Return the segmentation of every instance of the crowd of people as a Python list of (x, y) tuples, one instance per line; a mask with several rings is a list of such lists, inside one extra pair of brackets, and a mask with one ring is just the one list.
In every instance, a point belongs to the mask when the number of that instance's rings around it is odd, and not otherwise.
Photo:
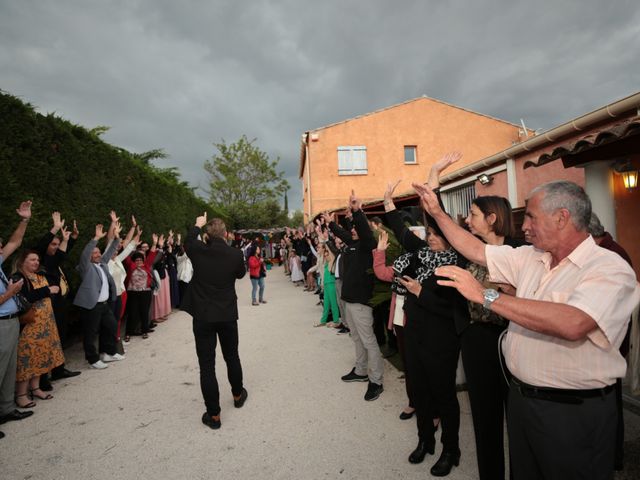
[[(620, 378), (624, 376), (631, 314), (640, 301), (640, 291), (627, 254), (602, 227), (584, 190), (574, 183), (559, 181), (541, 185), (529, 194), (523, 227), (524, 239), (518, 237), (509, 200), (498, 196), (475, 197), (463, 224), (447, 216), (439, 194), (439, 174), (462, 157), (453, 151), (434, 164), (426, 184), (413, 184), (421, 202), (422, 212), (396, 210), (393, 197), (396, 184), (390, 184), (384, 194), (384, 217), (366, 218), (359, 198), (353, 192), (342, 216), (324, 212), (305, 228), (287, 229), (275, 254), (282, 260), (286, 273), (294, 284), (319, 295), (325, 309), (313, 326), (335, 326), (352, 337), (355, 356), (354, 366), (341, 380), (368, 383), (363, 399), (373, 401), (383, 393), (383, 355), (391, 337), (404, 363), (407, 404), (399, 419), (416, 418), (418, 442), (407, 461), (418, 464), (436, 450), (435, 433), (441, 428), (441, 454), (429, 471), (434, 476), (446, 476), (460, 461), (459, 437), (460, 416), (456, 380), (458, 361), (461, 357), (474, 428), (479, 479), (504, 479), (509, 464), (512, 478), (610, 478), (614, 469), (622, 469), (623, 426)], [(505, 421), (509, 437), (510, 454), (505, 456), (504, 441)], [(375, 332), (381, 316), (385, 321), (384, 336)], [(388, 301), (380, 292), (387, 289)]]
[[(81, 372), (66, 369), (64, 351), (69, 345), (69, 321), (71, 308), (75, 308), (83, 334), (84, 355), (91, 369), (101, 370), (109, 367), (110, 363), (125, 360), (125, 351), (134, 335), (146, 340), (158, 324), (166, 320), (173, 309), (179, 306), (186, 287), (194, 271), (181, 243), (181, 236), (169, 231), (167, 235), (152, 234), (150, 243), (142, 240), (142, 230), (133, 215), (128, 233), (122, 239), (123, 226), (115, 212), (110, 212), (110, 224), (107, 229), (101, 224), (96, 224), (92, 237), (82, 250), (77, 267), (81, 282), (73, 293), (64, 269), (73, 268), (66, 261), (80, 234), (76, 221), (70, 229), (59, 212), (52, 212), (52, 226), (35, 245), (23, 247), (22, 243), (31, 215), (31, 201), (24, 201), (16, 211), (21, 220), (7, 243), (0, 242), (0, 384), (0, 424), (29, 417), (39, 401), (54, 399), (52, 381), (78, 376)], [(12, 266), (8, 267), (5, 260), (17, 251)], [(107, 242), (102, 251), (100, 242)]]
[[(430, 468), (432, 476), (447, 476), (460, 460), (460, 411), (456, 381), (458, 361), (461, 356), (473, 421), (479, 479), (504, 480), (508, 465), (513, 479), (609, 478), (622, 462), (621, 377), (625, 375), (630, 316), (640, 301), (640, 288), (626, 252), (603, 229), (583, 188), (571, 182), (558, 181), (540, 185), (528, 195), (523, 226), (524, 240), (517, 237), (510, 201), (500, 196), (475, 197), (464, 223), (448, 216), (439, 195), (439, 174), (462, 157), (454, 151), (433, 164), (427, 184), (413, 183), (423, 209), (397, 210), (394, 201), (395, 182), (385, 190), (383, 218), (366, 218), (360, 198), (353, 191), (343, 215), (325, 211), (304, 228), (286, 229), (278, 243), (259, 237), (251, 241), (236, 238), (233, 246), (223, 221), (198, 217), (182, 247), (180, 234), (152, 235), (151, 244), (144, 241), (134, 216), (128, 233), (121, 239), (123, 227), (114, 211), (108, 229), (99, 224), (81, 254), (78, 269), (82, 280), (73, 299), (83, 322), (85, 359), (94, 370), (125, 359), (125, 348), (135, 334), (145, 339), (184, 300), (184, 308), (192, 317), (206, 411), (201, 421), (212, 429), (221, 428), (219, 394), (215, 373), (215, 344), (220, 339), (236, 408), (247, 399), (237, 347), (238, 341), (235, 281), (248, 273), (252, 284), (251, 305), (267, 304), (265, 280), (269, 263), (280, 262), (294, 285), (317, 295), (324, 308), (313, 327), (333, 327), (353, 340), (354, 363), (341, 381), (367, 384), (363, 400), (374, 401), (384, 393), (384, 355), (397, 349), (403, 362), (407, 404), (398, 417), (405, 421), (416, 417), (417, 444), (407, 457), (415, 465), (436, 452), (436, 432), (441, 429), (439, 458)], [(18, 420), (31, 414), (36, 401), (52, 399), (50, 381), (79, 374), (64, 367), (68, 284), (62, 266), (79, 233), (76, 224), (69, 230), (58, 212), (52, 213), (53, 225), (36, 248), (21, 250), (9, 275), (0, 270), (0, 422)], [(31, 202), (23, 202), (17, 210), (21, 220), (12, 236), (0, 249), (0, 264), (20, 247), (31, 213)], [(504, 451), (505, 420), (509, 439), (509, 456)]]

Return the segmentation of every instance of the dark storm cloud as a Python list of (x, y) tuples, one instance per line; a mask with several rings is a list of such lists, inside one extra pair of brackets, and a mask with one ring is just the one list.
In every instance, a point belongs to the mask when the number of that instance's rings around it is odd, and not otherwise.
[(190, 184), (206, 186), (202, 164), (216, 152), (212, 144), (223, 139), (232, 143), (244, 133), (271, 156), (281, 158), (280, 166), (291, 184), (290, 205), (299, 209), (301, 196), (298, 174), (300, 135), (305, 131), (424, 95), (517, 123), (523, 118), (530, 128), (547, 128), (639, 90), (640, 70), (636, 67), (640, 42), (640, 16), (634, 2), (611, 2), (605, 9), (598, 1), (524, 2), (350, 1), (201, 1), (179, 2), (167, 0), (49, 2), (0, 0), (0, 87), (37, 106), (44, 113), (53, 111), (70, 121), (87, 126), (109, 125), (105, 140), (136, 152), (163, 147), (171, 157), (159, 166), (177, 166)]

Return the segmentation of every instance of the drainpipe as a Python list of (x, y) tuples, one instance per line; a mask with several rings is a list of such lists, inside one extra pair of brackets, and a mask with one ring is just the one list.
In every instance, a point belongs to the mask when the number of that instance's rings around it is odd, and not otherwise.
[(308, 218), (310, 222), (312, 218), (312, 194), (310, 180), (310, 169), (311, 167), (309, 155), (308, 136), (308, 132), (303, 135), (303, 141), (305, 148), (306, 167), (307, 173), (307, 181), (308, 203)]
[(476, 162), (442, 177), (439, 183), (443, 184), (466, 176), (500, 162), (514, 158), (526, 152), (532, 151), (542, 146), (553, 143), (570, 134), (584, 130), (604, 120), (617, 117), (635, 108), (640, 116), (640, 92), (630, 96), (589, 113), (540, 134), (500, 152)]

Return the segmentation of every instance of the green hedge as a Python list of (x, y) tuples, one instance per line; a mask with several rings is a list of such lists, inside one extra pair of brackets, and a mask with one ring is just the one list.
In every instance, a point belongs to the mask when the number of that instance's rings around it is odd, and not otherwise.
[(22, 200), (33, 200), (33, 214), (23, 246), (30, 246), (51, 227), (51, 211), (60, 211), (68, 225), (76, 218), (80, 232), (78, 244), (71, 253), (70, 263), (74, 265), (83, 246), (93, 235), (96, 222), (108, 225), (111, 208), (117, 212), (127, 229), (130, 225), (130, 215), (134, 214), (143, 231), (143, 239), (149, 239), (152, 232), (166, 232), (170, 229), (184, 233), (197, 215), (207, 210), (209, 217), (219, 215), (170, 169), (160, 169), (137, 158), (134, 154), (105, 142), (85, 128), (50, 114), (46, 115), (38, 114), (32, 106), (0, 90), (0, 169), (2, 182), (0, 188), (0, 235), (6, 240), (15, 228), (18, 220), (15, 210)]

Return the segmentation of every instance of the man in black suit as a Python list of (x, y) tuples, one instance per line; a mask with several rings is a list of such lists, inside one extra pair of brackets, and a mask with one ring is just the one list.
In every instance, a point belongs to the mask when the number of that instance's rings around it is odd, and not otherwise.
[(189, 229), (184, 246), (185, 250), (193, 265), (193, 276), (185, 295), (181, 308), (193, 317), (193, 328), (200, 371), (201, 388), (207, 411), (203, 414), (202, 422), (214, 430), (221, 427), (220, 416), (219, 390), (215, 372), (215, 355), (217, 340), (219, 339), (236, 408), (242, 407), (247, 397), (247, 391), (243, 386), (242, 370), (238, 352), (238, 330), (237, 326), (238, 314), (235, 281), (243, 277), (246, 272), (242, 252), (226, 244), (226, 226), (221, 219), (215, 218), (207, 222), (206, 214), (197, 218), (194, 226)]

